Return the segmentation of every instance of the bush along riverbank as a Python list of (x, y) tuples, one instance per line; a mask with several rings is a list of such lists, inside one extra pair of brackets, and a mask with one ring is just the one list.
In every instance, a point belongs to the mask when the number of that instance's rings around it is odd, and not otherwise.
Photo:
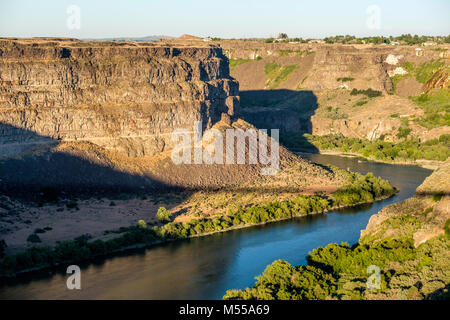
[(395, 226), (395, 230), (401, 230), (400, 236), (391, 236), (373, 241), (364, 238), (358, 243), (351, 247), (346, 243), (338, 244), (334, 243), (312, 250), (307, 257), (307, 266), (293, 266), (284, 260), (278, 260), (267, 266), (264, 272), (258, 277), (253, 287), (242, 290), (228, 290), (222, 299), (229, 300), (342, 300), (352, 300), (373, 299), (378, 300), (443, 299), (448, 300), (450, 296), (449, 286), (450, 276), (448, 263), (450, 246), (450, 219), (447, 220), (444, 233), (416, 247), (414, 244), (413, 233), (421, 228), (425, 220), (421, 222), (410, 215), (401, 217), (401, 225), (398, 217), (385, 221), (383, 227), (387, 225)]
[(450, 214), (448, 210), (450, 199), (448, 194), (450, 177), (450, 160), (426, 178), (413, 197), (387, 206), (371, 217), (365, 230), (362, 230), (359, 242), (350, 247), (347, 243), (333, 243), (312, 250), (307, 257), (307, 266), (293, 266), (282, 260), (277, 260), (267, 267), (252, 287), (241, 290), (228, 290), (223, 298), (227, 300), (284, 299), (292, 300), (341, 299), (393, 300), (450, 299)]
[(361, 156), (369, 160), (387, 163), (410, 164), (419, 164), (419, 160), (426, 160), (432, 162), (444, 162), (450, 155), (450, 135), (446, 134), (442, 135), (437, 139), (432, 139), (425, 142), (421, 142), (417, 139), (408, 139), (395, 143), (381, 139), (372, 141), (366, 139), (352, 138), (345, 137), (339, 134), (334, 134), (319, 136), (307, 134), (301, 135), (292, 134), (281, 138), (287, 147), (301, 151), (313, 151), (310, 147), (316, 148), (322, 152), (332, 151), (342, 153), (349, 153)]
[[(284, 260), (277, 260), (267, 267), (262, 275), (258, 276), (254, 287), (243, 290), (228, 290), (224, 296), (224, 300), (309, 300), (340, 299), (344, 298), (351, 299), (362, 299), (365, 286), (368, 267), (373, 265), (382, 268), (386, 266), (388, 262), (395, 262), (402, 263), (415, 259), (417, 253), (414, 248), (412, 239), (404, 239), (398, 240), (384, 240), (372, 246), (358, 245), (352, 248), (347, 244), (333, 244), (313, 250), (307, 257), (308, 265), (294, 267)], [(391, 275), (387, 273), (380, 276), (380, 290), (386, 287), (386, 278)]]
[(96, 257), (104, 256), (129, 249), (148, 246), (164, 242), (201, 236), (246, 227), (312, 214), (321, 213), (338, 208), (371, 202), (392, 196), (398, 191), (385, 180), (374, 176), (371, 172), (364, 176), (358, 173), (351, 173), (333, 167), (333, 171), (340, 171), (347, 176), (348, 181), (347, 186), (328, 196), (306, 195), (298, 195), (291, 199), (282, 201), (276, 201), (228, 211), (226, 215), (209, 219), (194, 219), (186, 223), (178, 222), (169, 222), (162, 226), (147, 227), (145, 222), (137, 225), (122, 229), (122, 234), (114, 239), (89, 241), (89, 237), (85, 235), (70, 241), (63, 241), (54, 247), (44, 246), (37, 246), (16, 254), (4, 257), (0, 263), (0, 273), (2, 277), (13, 276), (18, 273), (56, 266), (65, 263), (73, 263), (92, 259)]

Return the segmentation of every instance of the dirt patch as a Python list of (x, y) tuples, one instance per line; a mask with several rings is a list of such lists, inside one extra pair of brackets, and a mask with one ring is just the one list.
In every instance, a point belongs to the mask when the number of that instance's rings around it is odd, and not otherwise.
[[(54, 246), (59, 241), (71, 240), (83, 234), (89, 234), (94, 239), (103, 239), (113, 236), (106, 231), (116, 230), (120, 228), (136, 224), (141, 219), (150, 223), (156, 223), (155, 215), (160, 205), (170, 209), (176, 204), (157, 201), (153, 199), (134, 199), (126, 200), (92, 199), (77, 202), (76, 207), (68, 209), (63, 203), (47, 205), (42, 207), (25, 205), (17, 202), (8, 202), (9, 210), (0, 209), (0, 225), (1, 237), (7, 244), (7, 255), (26, 248), (38, 245), (45, 245)], [(32, 243), (27, 241), (28, 236), (34, 233), (38, 229), (42, 229), (37, 234), (42, 242)]]
[(416, 96), (420, 94), (422, 90), (422, 84), (417, 81), (416, 79), (412, 78), (408, 78), (400, 81), (397, 85), (396, 90), (396, 94), (403, 97)]

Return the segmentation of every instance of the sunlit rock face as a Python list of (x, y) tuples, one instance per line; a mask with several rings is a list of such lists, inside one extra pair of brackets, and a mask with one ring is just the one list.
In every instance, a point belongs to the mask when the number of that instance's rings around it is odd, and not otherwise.
[(173, 47), (149, 43), (84, 42), (70, 39), (42, 39), (22, 40), (2, 39), (0, 45), (0, 154), (4, 156), (18, 153), (32, 146), (49, 144), (62, 141), (86, 141), (108, 149), (121, 152), (133, 157), (157, 154), (172, 147), (170, 134), (176, 128), (191, 128), (195, 120), (201, 120), (205, 129), (220, 120), (222, 112), (235, 117), (239, 109), (238, 82), (229, 77), (228, 60), (219, 48), (205, 45), (196, 47), (188, 46)]

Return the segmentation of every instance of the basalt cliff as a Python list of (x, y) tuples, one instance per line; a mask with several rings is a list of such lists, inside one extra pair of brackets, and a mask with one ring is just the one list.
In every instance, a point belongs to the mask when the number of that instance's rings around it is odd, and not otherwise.
[[(63, 189), (74, 188), (78, 190), (101, 189), (144, 189), (148, 187), (215, 188), (253, 183), (262, 179), (258, 165), (175, 165), (171, 160), (171, 151), (177, 142), (172, 140), (172, 132), (177, 129), (193, 130), (194, 121), (201, 121), (203, 131), (212, 127), (245, 129), (251, 126), (240, 118), (239, 83), (229, 74), (229, 60), (218, 46), (205, 43), (196, 43), (90, 42), (71, 39), (46, 39), (0, 39), (0, 169), (1, 191), (11, 194), (27, 193), (30, 188), (39, 190), (47, 186)], [(322, 185), (322, 177), (330, 185), (340, 185), (327, 170), (305, 161), (281, 147), (280, 152), (281, 165), (296, 163), (306, 170), (300, 173), (305, 183)]]
[(231, 75), (240, 82), (242, 118), (258, 126), (276, 125), (287, 133), (307, 133), (315, 135), (341, 134), (347, 137), (371, 140), (383, 139), (387, 141), (397, 142), (402, 140), (406, 134), (409, 139), (417, 138), (424, 142), (450, 133), (448, 118), (448, 92), (450, 84), (449, 53), (449, 45), (419, 46), (351, 44), (283, 43), (265, 43), (261, 41), (222, 40), (217, 42), (223, 49), (226, 56), (230, 59)]
[(201, 120), (205, 129), (220, 120), (222, 113), (233, 116), (239, 109), (238, 83), (229, 76), (227, 61), (219, 48), (206, 46), (200, 47), (166, 47), (155, 44), (117, 43), (93, 43), (77, 41), (27, 40), (0, 40), (0, 149), (2, 155), (17, 153), (32, 145), (60, 141), (86, 141), (133, 156), (155, 155), (171, 147), (170, 135), (174, 127), (191, 128), (195, 120)]

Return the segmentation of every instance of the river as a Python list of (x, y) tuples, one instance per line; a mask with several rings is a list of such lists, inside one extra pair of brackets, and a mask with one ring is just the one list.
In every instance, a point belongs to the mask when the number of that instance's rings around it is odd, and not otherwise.
[(432, 171), (418, 167), (394, 165), (370, 162), (361, 162), (356, 158), (351, 158), (329, 155), (310, 154), (305, 156), (320, 164), (332, 164), (336, 166), (365, 174), (369, 171), (388, 180), (401, 191), (394, 197), (368, 205), (311, 216), (217, 234), (206, 237), (193, 239), (166, 244), (139, 251), (81, 265), (81, 290), (68, 290), (66, 286), (67, 275), (62, 269), (37, 273), (20, 277), (12, 282), (0, 286), (0, 299), (221, 299), (227, 289), (242, 289), (252, 285), (255, 281), (254, 277), (262, 273), (267, 265), (278, 259), (283, 259), (294, 265), (306, 264), (306, 255), (313, 249), (333, 242), (354, 244), (358, 240), (361, 229), (365, 228), (371, 215), (375, 214), (387, 205), (409, 198), (414, 194), (416, 188)]

